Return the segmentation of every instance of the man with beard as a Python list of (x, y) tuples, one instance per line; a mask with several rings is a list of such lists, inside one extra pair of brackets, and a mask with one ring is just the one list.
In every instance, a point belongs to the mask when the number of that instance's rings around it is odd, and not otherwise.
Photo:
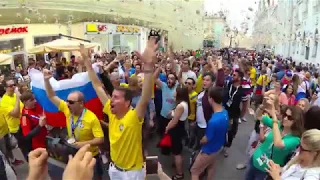
[(158, 127), (158, 131), (159, 135), (163, 135), (165, 131), (165, 129), (171, 119), (170, 118), (170, 112), (174, 109), (175, 105), (175, 99), (174, 94), (175, 94), (178, 83), (177, 82), (177, 77), (174, 73), (170, 73), (170, 71), (167, 75), (167, 83), (162, 82), (158, 77), (161, 70), (160, 66), (159, 66), (156, 71), (154, 75), (155, 79), (156, 77), (155, 84), (161, 89), (162, 93), (162, 105)]
[(241, 112), (240, 107), (241, 101), (242, 103), (242, 109), (246, 109), (247, 107), (248, 96), (246, 96), (245, 91), (245, 90), (241, 84), (241, 80), (243, 79), (244, 75), (239, 69), (235, 70), (232, 76), (232, 81), (227, 85), (225, 89), (224, 102), (224, 106), (228, 112), (229, 118), (229, 128), (227, 138), (227, 142), (225, 146), (224, 152), (225, 152), (224, 156), (228, 158), (228, 151), (227, 153), (228, 148), (230, 148), (232, 144), (232, 142), (237, 132), (238, 128), (239, 121), (238, 120), (240, 116)]

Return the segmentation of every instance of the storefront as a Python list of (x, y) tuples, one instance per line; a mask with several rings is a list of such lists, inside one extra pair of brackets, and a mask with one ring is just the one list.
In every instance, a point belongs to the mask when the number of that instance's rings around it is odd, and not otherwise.
[[(27, 51), (34, 46), (51, 41), (58, 38), (59, 33), (63, 34), (67, 34), (67, 27), (56, 24), (29, 24), (25, 25), (21, 24), (19, 25), (0, 26), (0, 53), (13, 55), (14, 62), (12, 63), (11, 68), (13, 68), (16, 66), (20, 66), (24, 67), (27, 66), (27, 61), (28, 55)], [(42, 56), (40, 54), (39, 58)]]
[(145, 48), (147, 37), (148, 29), (142, 27), (125, 25), (121, 25), (101, 23), (84, 23), (85, 33), (85, 39), (86, 39), (101, 45), (101, 51), (109, 51), (114, 50), (117, 52), (131, 52), (136, 50), (140, 51)]

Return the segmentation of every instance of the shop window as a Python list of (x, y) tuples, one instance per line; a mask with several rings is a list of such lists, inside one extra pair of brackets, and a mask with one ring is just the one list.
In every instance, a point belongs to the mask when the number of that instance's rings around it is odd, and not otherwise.
[(43, 36), (41, 37), (34, 37), (34, 46), (40, 45), (45, 43), (50, 42), (52, 41), (60, 38), (60, 36)]
[(113, 46), (120, 46), (121, 44), (121, 39), (120, 41), (121, 37), (120, 39), (120, 34), (115, 34), (117, 35), (113, 35)]
[(19, 52), (24, 51), (24, 44), (23, 39), (13, 39), (15, 40), (1, 41), (0, 42), (0, 53), (5, 54), (9, 54), (15, 52)]
[[(34, 46), (36, 46), (46, 43), (50, 42), (57, 39), (60, 39), (60, 36), (56, 35), (57, 36), (44, 36), (34, 37)], [(42, 54), (36, 54), (36, 60), (41, 60), (45, 59), (46, 61), (46, 55)]]

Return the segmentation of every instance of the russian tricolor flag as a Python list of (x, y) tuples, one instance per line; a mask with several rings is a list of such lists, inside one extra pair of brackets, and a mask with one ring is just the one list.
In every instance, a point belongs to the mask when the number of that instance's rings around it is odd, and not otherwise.
[[(86, 108), (87, 108), (97, 115), (97, 116), (101, 121), (103, 118), (103, 113), (102, 111), (103, 107), (97, 96), (95, 91), (90, 80), (87, 72), (81, 72), (83, 73), (78, 73), (73, 76), (72, 79), (61, 80), (59, 81), (53, 78), (50, 79), (50, 83), (57, 96), (63, 100), (66, 100), (69, 93), (75, 91), (81, 91), (84, 95)], [(29, 70), (29, 74), (31, 81), (31, 85), (33, 93), (37, 101), (41, 106), (44, 110), (47, 118), (47, 124), (54, 127), (66, 127), (66, 118), (63, 113), (58, 111), (58, 109), (49, 99), (46, 94), (44, 84), (43, 75), (41, 71), (34, 69)], [(93, 68), (97, 71), (96, 67)]]

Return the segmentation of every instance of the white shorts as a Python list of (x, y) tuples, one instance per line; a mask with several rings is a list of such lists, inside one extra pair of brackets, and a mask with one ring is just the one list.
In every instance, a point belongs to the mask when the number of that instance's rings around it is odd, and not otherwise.
[(110, 163), (109, 168), (109, 176), (111, 180), (145, 180), (145, 170), (143, 168), (139, 170), (121, 171), (116, 168), (113, 163)]

